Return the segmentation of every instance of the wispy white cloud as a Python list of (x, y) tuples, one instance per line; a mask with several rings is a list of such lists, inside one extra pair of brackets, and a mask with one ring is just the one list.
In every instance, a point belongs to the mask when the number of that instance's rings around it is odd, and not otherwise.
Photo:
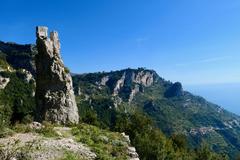
[(189, 62), (185, 62), (176, 64), (176, 66), (180, 67), (181, 66), (187, 66), (195, 64), (210, 63), (222, 61), (231, 59), (234, 57), (228, 56), (221, 56), (219, 57), (214, 57), (203, 59), (198, 60)]

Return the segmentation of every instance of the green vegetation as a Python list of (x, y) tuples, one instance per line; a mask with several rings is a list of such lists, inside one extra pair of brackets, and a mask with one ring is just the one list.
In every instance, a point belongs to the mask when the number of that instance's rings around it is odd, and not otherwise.
[[(81, 95), (77, 97), (81, 121), (92, 125), (81, 124), (73, 127), (72, 132), (77, 141), (87, 144), (97, 155), (99, 159), (126, 159), (127, 155), (126, 150), (127, 143), (120, 134), (114, 132), (124, 132), (130, 136), (132, 145), (136, 147), (141, 159), (146, 160), (171, 159), (186, 160), (223, 160), (228, 159), (225, 153), (229, 155), (231, 160), (235, 158), (240, 147), (240, 127), (234, 122), (240, 122), (240, 118), (222, 109), (218, 106), (210, 103), (200, 97), (195, 96), (187, 92), (180, 94), (175, 89), (181, 90), (180, 84), (174, 88), (172, 83), (161, 78), (153, 71), (140, 68), (136, 70), (128, 69), (120, 71), (105, 73), (106, 72), (80, 75), (73, 76), (73, 82), (76, 92), (80, 86), (81, 91)], [(5, 70), (9, 67), (14, 68), (14, 72), (5, 71), (0, 73), (1, 76), (10, 78), (10, 82), (5, 89), (0, 90), (0, 137), (11, 135), (15, 132), (36, 132), (46, 137), (58, 137), (53, 125), (46, 122), (44, 124), (45, 127), (39, 130), (32, 130), (24, 123), (32, 122), (35, 110), (35, 101), (33, 96), (34, 86), (33, 82), (28, 83), (23, 79), (21, 69), (26, 69), (34, 75), (35, 71), (32, 62), (35, 54), (29, 50), (30, 46), (19, 46), (11, 45), (4, 53), (0, 52), (0, 67)], [(129, 78), (130, 73), (146, 72), (147, 71), (152, 72), (154, 76), (154, 84), (149, 87), (145, 87), (139, 84), (140, 92), (134, 98), (130, 104), (128, 101), (131, 91), (136, 84), (126, 80), (124, 86), (119, 90), (118, 97), (111, 96), (118, 80), (126, 73), (126, 78)], [(198, 133), (194, 135), (190, 133), (191, 129), (197, 129), (201, 127), (213, 127), (221, 129), (205, 134)], [(73, 160), (81, 158), (70, 152), (66, 152), (63, 158)], [(101, 79), (107, 75), (109, 79), (105, 85), (100, 85)], [(232, 128), (226, 128), (226, 123), (232, 125)], [(115, 106), (119, 102), (119, 98), (122, 100), (121, 105)], [(65, 71), (69, 73), (69, 69), (65, 68)]]
[(76, 137), (76, 140), (83, 143), (88, 145), (97, 155), (97, 159), (102, 160), (122, 159), (126, 159), (128, 155), (127, 154), (127, 144), (126, 140), (122, 137), (120, 133), (116, 133), (110, 132), (106, 130), (100, 129), (97, 127), (88, 125), (80, 124), (78, 126), (73, 128), (72, 130), (72, 134)]
[(68, 67), (64, 67), (64, 71), (67, 73), (70, 73), (70, 71)]
[[(226, 153), (233, 159), (239, 151), (240, 136), (240, 126), (235, 125), (232, 120), (240, 122), (239, 117), (226, 111), (218, 106), (208, 102), (204, 99), (182, 91), (180, 83), (175, 84), (175, 88), (171, 82), (165, 80), (157, 75), (154, 71), (141, 69), (134, 70), (130, 69), (106, 73), (95, 73), (73, 76), (74, 86), (77, 90), (80, 86), (81, 92), (81, 96), (76, 97), (79, 108), (79, 114), (84, 122), (115, 131), (123, 131), (116, 127), (119, 113), (121, 117), (128, 116), (128, 118), (123, 120), (123, 124), (129, 124), (132, 120), (129, 116), (135, 114), (135, 112), (144, 113), (152, 122), (152, 126), (156, 129), (160, 130), (161, 133), (167, 137), (171, 137), (174, 135), (185, 135), (187, 145), (187, 149), (193, 150), (199, 147), (204, 143), (207, 143), (209, 151), (214, 151), (220, 154)], [(118, 97), (112, 96), (113, 90), (117, 82), (125, 72), (127, 79), (128, 77), (128, 73), (134, 72), (135, 74), (142, 71), (148, 71), (153, 73), (155, 83), (149, 87), (140, 86), (140, 92), (136, 94), (132, 102), (128, 103), (130, 91), (135, 84), (133, 83), (129, 83), (130, 80), (126, 79), (123, 87), (119, 90)], [(190, 133), (191, 129), (198, 129), (202, 127), (224, 128), (222, 130), (210, 131), (205, 134), (198, 132), (195, 135)], [(107, 76), (109, 79), (105, 85), (99, 85), (103, 77)], [(155, 133), (153, 136), (159, 133), (157, 133), (148, 131), (146, 135), (138, 133), (138, 137), (143, 137)], [(175, 148), (179, 142), (175, 141), (167, 142), (167, 144), (175, 143), (169, 146)], [(115, 109), (114, 104), (119, 102), (119, 97), (122, 101), (120, 105)], [(226, 123), (233, 124), (233, 128), (226, 129)], [(170, 90), (172, 94), (169, 96)], [(126, 121), (130, 119), (130, 122)]]
[(5, 88), (0, 90), (0, 129), (1, 127), (0, 133), (0, 137), (3, 137), (7, 135), (12, 134), (12, 130), (8, 129), (10, 124), (13, 124), (17, 122), (26, 123), (32, 121), (33, 114), (35, 109), (35, 102), (34, 98), (32, 94), (34, 90), (34, 86), (33, 82), (28, 83), (22, 78), (22, 74), (21, 70), (17, 70), (13, 72), (8, 71), (7, 69), (12, 67), (7, 63), (5, 56), (1, 56), (0, 61), (0, 67), (5, 70), (0, 73), (0, 76), (8, 78), (10, 78), (10, 82), (8, 84)]
[(4, 70), (7, 70), (9, 66), (9, 65), (6, 61), (6, 60), (0, 58), (0, 68)]
[(52, 124), (47, 122), (43, 122), (42, 125), (45, 127), (40, 128), (42, 129), (36, 130), (36, 132), (41, 134), (45, 137), (57, 137), (58, 135), (54, 129), (55, 125)]
[(34, 84), (28, 83), (21, 79), (17, 76), (18, 70), (15, 74), (15, 72), (11, 73), (6, 73), (8, 72), (1, 73), (4, 77), (8, 77), (10, 78), (10, 82), (9, 83), (4, 90), (0, 90), (0, 118), (6, 125), (10, 123), (14, 123), (18, 121), (21, 122), (25, 122), (31, 120), (31, 115), (32, 117), (35, 109), (35, 102), (34, 98), (32, 94), (34, 88)]
[(74, 153), (67, 151), (66, 151), (64, 155), (64, 158), (60, 159), (61, 160), (84, 160), (84, 159)]
[[(148, 118), (148, 116), (144, 115), (139, 112), (135, 112), (131, 114), (120, 113), (118, 112), (114, 121), (114, 126), (112, 126), (112, 130), (116, 132), (124, 132), (131, 136), (130, 137), (133, 146), (135, 146), (139, 154), (141, 159), (146, 160), (170, 159), (195, 160), (199, 160), (203, 157), (208, 157), (208, 160), (226, 160), (229, 158), (224, 154), (217, 154), (211, 151), (211, 149), (206, 145), (201, 145), (193, 150), (190, 146), (186, 136), (178, 134), (179, 135), (173, 135), (169, 138), (162, 133), (158, 128), (154, 127), (154, 124), (151, 119)], [(103, 147), (103, 143), (99, 146), (95, 137), (102, 134), (93, 130), (100, 130), (97, 128), (87, 129), (83, 127), (79, 127), (75, 132), (76, 127), (73, 131), (73, 134), (79, 136), (79, 141), (86, 143), (91, 146), (97, 151), (96, 147)], [(98, 152), (100, 157), (106, 157), (99, 152)], [(89, 139), (88, 135), (92, 135), (93, 139)], [(83, 130), (80, 133), (79, 130)], [(87, 139), (85, 138), (87, 135)]]
[(84, 97), (77, 97), (78, 104), (79, 108), (79, 114), (83, 122), (101, 127), (106, 129), (108, 128), (112, 128), (116, 114), (117, 111), (115, 110), (113, 100), (106, 96), (102, 95), (96, 95), (91, 97), (91, 106), (90, 108), (88, 100), (84, 100)]
[(225, 155), (218, 155), (214, 153), (206, 146), (198, 148), (194, 150), (189, 147), (186, 137), (183, 135), (173, 135), (172, 137), (168, 138), (158, 129), (154, 127), (152, 121), (146, 116), (137, 112), (131, 115), (119, 115), (117, 119), (116, 124), (115, 130), (125, 132), (130, 135), (133, 145), (136, 147), (141, 159), (146, 160), (174, 159), (191, 160), (199, 160), (204, 157), (207, 157), (207, 160), (214, 160), (219, 159), (223, 160), (229, 158)]

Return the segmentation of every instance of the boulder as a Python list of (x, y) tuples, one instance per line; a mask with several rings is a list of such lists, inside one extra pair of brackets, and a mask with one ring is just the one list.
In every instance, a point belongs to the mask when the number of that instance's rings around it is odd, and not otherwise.
[(45, 127), (40, 123), (38, 122), (31, 122), (33, 123), (29, 124), (29, 127), (32, 129), (39, 130)]

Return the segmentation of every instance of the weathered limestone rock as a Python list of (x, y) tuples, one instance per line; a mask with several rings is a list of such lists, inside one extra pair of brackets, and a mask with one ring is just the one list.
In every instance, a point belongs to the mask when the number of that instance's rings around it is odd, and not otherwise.
[(41, 123), (37, 122), (31, 122), (33, 123), (29, 124), (29, 127), (32, 129), (39, 130), (45, 127), (45, 125), (44, 127)]
[(147, 71), (148, 72), (141, 71), (136, 74), (134, 72), (132, 75), (132, 81), (136, 83), (144, 85), (146, 87), (151, 86), (154, 82), (154, 73)]
[(135, 86), (131, 91), (130, 95), (129, 96), (129, 102), (133, 102), (132, 101), (135, 95), (139, 92), (140, 92), (140, 88), (138, 84), (135, 84)]
[[(113, 92), (113, 96), (118, 96), (122, 88), (126, 85), (131, 86), (131, 84), (135, 84), (133, 88), (131, 88), (131, 90), (128, 101), (131, 102), (136, 94), (139, 92), (143, 92), (143, 88), (139, 87), (142, 86), (147, 87), (151, 86), (154, 82), (154, 73), (150, 71), (140, 71), (136, 73), (132, 71), (127, 71), (125, 72), (124, 72), (121, 78), (117, 82)], [(105, 83), (109, 80), (109, 77)]]
[(113, 96), (117, 96), (119, 92), (124, 85), (125, 80), (126, 76), (126, 75), (125, 71), (124, 73), (121, 78), (121, 79), (118, 80), (115, 87), (113, 92)]
[(18, 76), (22, 78), (25, 82), (29, 83), (30, 81), (35, 82), (35, 81), (34, 77), (31, 72), (25, 69), (21, 69), (20, 71), (22, 71), (18, 73)]
[(129, 145), (131, 143), (129, 135), (126, 135), (124, 131), (122, 134), (121, 132), (121, 134), (127, 142)]
[(109, 76), (106, 76), (102, 78), (100, 84), (103, 86), (105, 86), (109, 79)]
[(36, 103), (38, 112), (37, 113), (37, 120), (41, 122), (42, 120), (50, 121), (54, 123), (62, 124), (73, 123), (78, 123), (79, 119), (78, 110), (76, 103), (72, 84), (72, 80), (71, 76), (69, 72), (64, 66), (63, 62), (60, 55), (60, 44), (58, 36), (58, 33), (54, 31), (50, 33), (50, 38), (48, 38), (48, 27), (37, 27), (36, 30), (37, 42), (36, 40), (38, 53), (36, 56)]
[(128, 147), (128, 153), (131, 158), (129, 159), (132, 160), (139, 160), (139, 156), (137, 152), (136, 153), (136, 148), (134, 147)]
[[(129, 146), (128, 145), (127, 150), (128, 154), (130, 158), (129, 160), (140, 160), (139, 157), (138, 153), (137, 152), (135, 147)], [(130, 137), (123, 132), (122, 134), (121, 132), (121, 134), (128, 144), (130, 144), (131, 143), (130, 138)]]
[(10, 81), (10, 78), (5, 78), (1, 76), (0, 77), (0, 89), (4, 89)]

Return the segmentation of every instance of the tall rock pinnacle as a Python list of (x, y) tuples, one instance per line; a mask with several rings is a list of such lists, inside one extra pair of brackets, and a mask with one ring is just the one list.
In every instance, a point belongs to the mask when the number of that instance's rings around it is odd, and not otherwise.
[(50, 38), (48, 38), (48, 28), (37, 26), (36, 29), (36, 33), (37, 39), (36, 41), (38, 52), (36, 56), (36, 72), (37, 70), (36, 79), (36, 93), (37, 117), (36, 115), (38, 121), (50, 121), (54, 123), (63, 124), (74, 123), (78, 123), (79, 119), (78, 110), (75, 99), (72, 83), (72, 79), (68, 69), (65, 68), (62, 60), (60, 54), (60, 44), (58, 36), (58, 33), (54, 31), (50, 33)]

